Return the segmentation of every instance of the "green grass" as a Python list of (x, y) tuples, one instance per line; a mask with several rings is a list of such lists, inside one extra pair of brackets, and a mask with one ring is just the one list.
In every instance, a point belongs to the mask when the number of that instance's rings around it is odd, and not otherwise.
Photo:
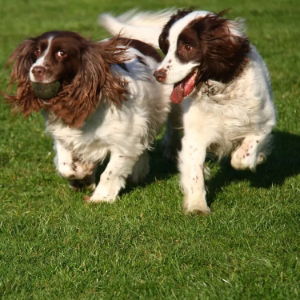
[(6, 90), (9, 70), (3, 66), (9, 55), (24, 38), (52, 29), (66, 29), (80, 32), (84, 36), (99, 39), (106, 37), (105, 32), (96, 25), (97, 14), (102, 11), (122, 12), (135, 7), (146, 9), (160, 9), (171, 6), (192, 6), (215, 11), (231, 8), (230, 17), (240, 16), (246, 19), (250, 38), (256, 45), (267, 62), (271, 73), (278, 114), (278, 123), (275, 133), (275, 147), (269, 161), (254, 174), (234, 171), (228, 166), (209, 162), (213, 174), (207, 184), (213, 213), (208, 217), (184, 216), (181, 206), (182, 196), (178, 186), (178, 174), (162, 160), (160, 148), (155, 149), (151, 159), (152, 172), (143, 186), (133, 186), (127, 189), (114, 205), (85, 205), (81, 199), (87, 192), (75, 192), (68, 188), (67, 183), (55, 173), (51, 139), (45, 135), (42, 116), (36, 114), (26, 119), (10, 112), (10, 108), (0, 99), (0, 293), (3, 299), (189, 299), (299, 299), (300, 293), (300, 103), (300, 54), (299, 47), (300, 25), (300, 8), (298, 0), (253, 1), (215, 0), (191, 1), (153, 0), (143, 1), (65, 0), (31, 1), (1, 0), (0, 39), (0, 90)]

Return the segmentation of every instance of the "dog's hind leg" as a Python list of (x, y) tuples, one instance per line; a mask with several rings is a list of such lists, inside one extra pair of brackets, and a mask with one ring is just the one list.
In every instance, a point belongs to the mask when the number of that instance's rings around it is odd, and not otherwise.
[(183, 129), (182, 116), (182, 109), (180, 105), (172, 103), (171, 106), (171, 110), (169, 114), (167, 122), (166, 131), (164, 135), (162, 143), (164, 150), (163, 154), (165, 158), (169, 160), (175, 161), (177, 160), (178, 152), (181, 148), (181, 142)]
[(132, 174), (129, 178), (133, 183), (138, 183), (144, 180), (144, 179), (147, 175), (148, 174), (150, 169), (149, 164), (149, 155), (147, 150), (145, 150), (145, 152), (140, 156), (133, 169)]

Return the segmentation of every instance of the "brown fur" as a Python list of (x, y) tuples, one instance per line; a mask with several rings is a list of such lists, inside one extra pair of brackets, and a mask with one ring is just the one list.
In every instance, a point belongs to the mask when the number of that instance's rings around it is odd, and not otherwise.
[(15, 96), (7, 96), (7, 99), (20, 111), (26, 115), (28, 115), (32, 112), (44, 109), (49, 112), (54, 113), (57, 117), (62, 119), (66, 124), (72, 127), (81, 127), (86, 119), (96, 108), (99, 104), (101, 100), (107, 100), (119, 105), (125, 97), (126, 89), (126, 83), (112, 73), (110, 69), (111, 64), (123, 63), (126, 59), (124, 56), (124, 50), (118, 49), (118, 39), (112, 39), (104, 44), (87, 41), (76, 34), (69, 33), (80, 38), (84, 44), (81, 50), (81, 62), (76, 73), (72, 79), (64, 80), (64, 78), (58, 78), (62, 83), (61, 91), (55, 97), (48, 100), (43, 100), (36, 97), (32, 90), (29, 78), (29, 70), (35, 59), (33, 54), (38, 38), (30, 39), (25, 41), (14, 51), (9, 60), (13, 65), (11, 76), (11, 83), (17, 83), (17, 91)]
[(136, 49), (146, 56), (149, 56), (153, 58), (158, 62), (161, 62), (162, 60), (161, 56), (158, 53), (155, 48), (141, 41), (135, 39), (121, 38), (121, 36), (118, 40), (123, 44), (129, 47), (132, 47)]
[[(249, 42), (246, 37), (234, 36), (230, 33), (228, 26), (228, 20), (216, 15), (212, 14), (194, 21), (180, 34), (178, 44), (178, 50), (177, 55), (182, 62), (186, 62), (192, 60), (199, 62), (199, 71), (200, 76), (199, 81), (203, 82), (210, 79), (226, 83), (230, 81), (240, 73), (247, 61), (247, 55), (250, 49)], [(193, 46), (188, 53), (185, 53), (186, 44)], [(182, 49), (182, 53), (180, 53), (180, 49)]]

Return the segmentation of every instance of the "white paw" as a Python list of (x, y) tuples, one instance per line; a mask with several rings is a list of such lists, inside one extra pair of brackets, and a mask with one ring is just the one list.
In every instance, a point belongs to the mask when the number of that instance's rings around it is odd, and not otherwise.
[(108, 195), (93, 194), (91, 197), (85, 197), (84, 200), (89, 203), (102, 203), (100, 202), (108, 203), (112, 203), (116, 201), (117, 197), (112, 197)]
[(208, 215), (211, 211), (209, 207), (208, 207), (205, 198), (204, 200), (199, 198), (200, 199), (194, 199), (190, 200), (186, 199), (184, 201), (184, 209), (185, 213), (190, 214)]
[(72, 164), (66, 162), (62, 162), (58, 167), (58, 171), (61, 176), (68, 179), (75, 179), (75, 173), (73, 169), (72, 168)]
[(118, 181), (117, 180), (113, 182), (112, 179), (110, 182), (106, 182), (106, 184), (101, 183), (101, 180), (100, 182), (96, 188), (96, 189), (93, 194), (87, 201), (88, 202), (95, 202), (93, 203), (105, 202), (112, 203), (116, 201), (118, 195), (120, 190), (122, 187)]
[(234, 152), (233, 153), (231, 159), (231, 163), (232, 167), (238, 170), (240, 170), (251, 169), (251, 170), (255, 169), (256, 162), (255, 153), (251, 152), (249, 148), (247, 147), (240, 147)]
[(85, 164), (78, 161), (74, 161), (71, 163), (63, 162), (59, 164), (58, 169), (59, 174), (63, 177), (70, 180), (75, 180), (73, 179), (79, 180), (83, 179), (88, 176), (90, 176), (93, 172), (94, 166), (91, 164)]

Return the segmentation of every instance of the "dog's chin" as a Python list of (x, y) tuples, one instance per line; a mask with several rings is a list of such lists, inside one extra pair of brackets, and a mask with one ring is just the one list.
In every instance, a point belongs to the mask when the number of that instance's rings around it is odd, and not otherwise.
[(53, 98), (57, 95), (60, 89), (61, 85), (60, 81), (56, 80), (48, 83), (38, 82), (31, 82), (32, 89), (34, 93), (37, 97), (41, 99), (46, 100)]
[(194, 69), (182, 80), (176, 83), (173, 88), (171, 95), (171, 101), (178, 104), (182, 102), (184, 98), (191, 94), (194, 90), (196, 86), (197, 82), (198, 74), (198, 70)]

